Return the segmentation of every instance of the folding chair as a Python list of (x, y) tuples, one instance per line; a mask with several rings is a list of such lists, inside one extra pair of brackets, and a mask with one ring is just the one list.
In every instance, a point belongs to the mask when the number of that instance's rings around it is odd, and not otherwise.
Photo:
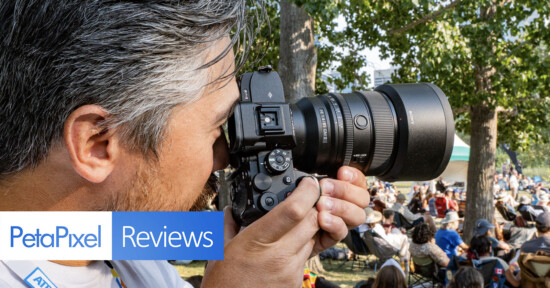
[(504, 220), (509, 221), (514, 221), (517, 215), (513, 213), (512, 213), (503, 205), (497, 205), (496, 207), (498, 212), (500, 213)]
[[(395, 256), (400, 252), (396, 249), (384, 239), (373, 230), (367, 230), (363, 235), (363, 239), (370, 253), (377, 257), (381, 263), (385, 262), (386, 260)], [(378, 263), (375, 263), (375, 274), (377, 270)]]
[(521, 278), (521, 287), (550, 287), (550, 253), (546, 253), (542, 251), (538, 251), (536, 254), (530, 253), (522, 253), (519, 258), (518, 263), (520, 268)]
[[(351, 269), (353, 270), (357, 262), (358, 267), (362, 267), (362, 270), (364, 270), (368, 267), (368, 263), (366, 257), (370, 254), (369, 250), (366, 245), (361, 238), (358, 231), (354, 229), (349, 230), (348, 234), (342, 241), (351, 251), (353, 254)], [(347, 263), (351, 259), (347, 259), (339, 266), (341, 267)]]
[(408, 287), (434, 287), (436, 283), (438, 283), (437, 277), (438, 269), (437, 265), (432, 258), (428, 257), (412, 257), (411, 259), (414, 269), (410, 271), (408, 279)]
[(520, 211), (521, 216), (522, 216), (525, 221), (530, 222), (532, 222), (528, 224), (533, 224), (531, 223), (535, 222), (536, 217), (532, 214), (526, 210), (522, 210), (524, 211)]
[(408, 230), (414, 227), (411, 222), (410, 222), (400, 213), (396, 211), (394, 211), (394, 223), (396, 227), (401, 228)]

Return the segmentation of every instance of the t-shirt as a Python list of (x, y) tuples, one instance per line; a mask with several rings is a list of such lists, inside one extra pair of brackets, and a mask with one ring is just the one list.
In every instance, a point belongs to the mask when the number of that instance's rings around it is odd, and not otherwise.
[(463, 243), (463, 242), (459, 235), (456, 231), (452, 230), (445, 230), (441, 229), (443, 230), (438, 230), (435, 236), (436, 243), (446, 254), (449, 259), (452, 259), (452, 256), (458, 255), (457, 247)]
[[(0, 287), (29, 288), (27, 287), (46, 287), (46, 280), (42, 280), (44, 274), (57, 288), (68, 287), (75, 287), (82, 288), (95, 287), (118, 288), (123, 287), (117, 282), (121, 280), (112, 276), (111, 269), (102, 261), (94, 261), (90, 264), (86, 266), (66, 266), (47, 261), (0, 261)], [(127, 287), (171, 287), (192, 288), (192, 286), (181, 279), (176, 269), (166, 261), (110, 261), (122, 280)], [(22, 275), (37, 275), (28, 279), (33, 286), (26, 284), (24, 280), (13, 270), (15, 266), (12, 262), (18, 262), (14, 264), (25, 264), (29, 267), (28, 271), (33, 271), (38, 266), (40, 274), (27, 272)]]
[(542, 236), (535, 239), (525, 242), (521, 247), (521, 252), (526, 253), (535, 253), (538, 251), (544, 251), (550, 253), (550, 236)]

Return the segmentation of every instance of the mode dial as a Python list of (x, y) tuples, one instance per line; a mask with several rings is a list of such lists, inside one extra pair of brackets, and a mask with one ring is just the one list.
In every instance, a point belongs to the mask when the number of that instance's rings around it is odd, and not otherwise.
[(277, 174), (281, 173), (287, 170), (290, 166), (292, 160), (290, 151), (285, 151), (281, 149), (276, 149), (271, 151), (266, 158), (266, 168), (271, 172)]

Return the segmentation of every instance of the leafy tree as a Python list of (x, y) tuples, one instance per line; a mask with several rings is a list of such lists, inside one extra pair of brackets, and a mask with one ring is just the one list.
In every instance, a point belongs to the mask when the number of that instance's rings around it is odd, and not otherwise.
[[(338, 68), (343, 77), (342, 85), (356, 82), (358, 68), (365, 59), (355, 52), (366, 48), (379, 47), (383, 57), (392, 57), (394, 65), (401, 67), (393, 77), (394, 82), (433, 82), (445, 91), (454, 109), (457, 130), (471, 135), (471, 151), (468, 176), (468, 198), (465, 228), (465, 240), (471, 236), (474, 222), (480, 218), (493, 219), (492, 177), (495, 172), (495, 157), (498, 143), (510, 143), (513, 149), (528, 149), (531, 142), (548, 142), (548, 135), (540, 132), (548, 128), (549, 122), (546, 112), (550, 107), (548, 93), (550, 86), (550, 59), (547, 47), (550, 40), (550, 6), (547, 1), (527, 0), (516, 1), (504, 0), (455, 0), (449, 1), (427, 0), (341, 0), (337, 1), (321, 0), (316, 1), (294, 0), (313, 16), (318, 37), (328, 39), (333, 45), (346, 48), (351, 52), (347, 55), (330, 53), (331, 46), (319, 46), (319, 66), (325, 69), (331, 65), (328, 59), (340, 61), (343, 65)], [(341, 14), (348, 24), (343, 31), (336, 31), (334, 19)]]
[[(465, 225), (465, 238), (469, 238), (475, 221), (480, 218), (493, 219), (492, 176), (495, 172), (495, 157), (498, 140), (503, 143), (510, 143), (513, 148), (528, 147), (530, 142), (547, 140), (540, 132), (548, 127), (546, 112), (550, 106), (550, 101), (547, 96), (550, 86), (550, 59), (546, 49), (550, 36), (549, 22), (550, 8), (547, 1), (467, 0), (442, 1), (432, 0), (379, 1), (374, 0), (349, 0), (338, 2), (338, 9), (343, 15), (348, 25), (344, 31), (334, 33), (331, 39), (345, 39), (361, 48), (379, 46), (384, 57), (393, 57), (393, 64), (400, 66), (393, 80), (397, 82), (433, 82), (444, 90), (454, 108), (458, 129), (471, 134), (471, 152), (469, 165), (467, 217)], [(321, 13), (312, 9), (311, 14)]]

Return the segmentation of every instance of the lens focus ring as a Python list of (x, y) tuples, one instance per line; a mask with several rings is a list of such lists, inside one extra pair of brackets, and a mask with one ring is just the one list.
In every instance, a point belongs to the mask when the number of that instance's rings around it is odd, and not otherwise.
[(338, 99), (338, 103), (339, 102), (342, 109), (345, 129), (344, 146), (345, 146), (344, 155), (344, 159), (342, 165), (346, 166), (350, 164), (353, 151), (354, 132), (352, 122), (352, 115), (349, 107), (347, 101), (343, 98), (341, 94), (332, 94), (331, 92), (330, 96), (331, 95)]
[(373, 93), (368, 93), (366, 98), (369, 105), (373, 120), (374, 136), (374, 144), (373, 159), (369, 168), (369, 174), (374, 175), (383, 173), (388, 169), (393, 151), (396, 137), (396, 123), (395, 114), (389, 101), (383, 94), (375, 92)]

